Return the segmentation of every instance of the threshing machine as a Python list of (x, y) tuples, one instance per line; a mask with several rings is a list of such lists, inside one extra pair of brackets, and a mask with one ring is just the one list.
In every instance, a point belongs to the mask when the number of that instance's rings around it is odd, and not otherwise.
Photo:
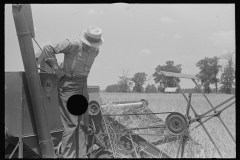
[[(197, 122), (204, 129), (220, 155), (221, 154), (205, 127), (203, 123), (214, 117), (218, 117), (235, 143), (235, 139), (222, 120), (220, 116), (221, 112), (236, 102), (233, 102), (221, 110), (216, 109), (235, 98), (235, 95), (222, 103), (214, 107), (195, 81), (195, 76), (159, 71), (165, 76), (173, 78), (175, 83), (187, 102), (185, 115), (175, 112), (162, 112), (158, 113), (148, 112), (149, 113), (112, 114), (106, 112), (107, 104), (103, 102), (100, 96), (98, 86), (88, 86), (89, 98), (88, 112), (89, 112), (89, 127), (92, 132), (88, 133), (88, 143), (86, 156), (90, 158), (169, 158), (171, 157), (155, 146), (158, 145), (178, 140), (180, 141), (177, 153), (177, 158), (181, 149), (181, 158), (184, 154), (184, 146), (189, 138), (189, 128), (192, 123)], [(10, 158), (14, 157), (23, 158), (31, 158), (35, 157), (42, 158), (56, 158), (61, 156), (61, 144), (63, 128), (61, 121), (58, 100), (57, 87), (58, 77), (54, 74), (52, 69), (43, 61), (38, 69), (36, 61), (39, 55), (35, 55), (32, 43), (32, 39), (35, 37), (31, 10), (30, 4), (16, 5), (12, 5), (13, 16), (15, 24), (25, 72), (5, 72), (5, 158)], [(191, 93), (188, 98), (183, 92), (175, 78), (187, 78), (192, 80), (200, 90), (212, 108), (204, 114), (198, 115), (191, 104)], [(115, 117), (126, 116), (156, 115), (157, 114), (167, 114), (167, 118), (164, 122), (159, 120), (158, 124), (140, 128), (128, 128), (119, 122)], [(157, 128), (164, 131), (156, 136), (165, 136), (155, 143), (151, 143), (138, 134), (133, 130), (144, 129), (152, 129)], [(116, 102), (112, 103), (110, 107), (141, 107), (143, 108), (148, 106), (148, 101), (142, 99), (138, 101)], [(193, 118), (188, 115), (191, 108), (195, 116)], [(203, 122), (202, 118), (207, 118)], [(214, 111), (211, 115), (208, 114)]]

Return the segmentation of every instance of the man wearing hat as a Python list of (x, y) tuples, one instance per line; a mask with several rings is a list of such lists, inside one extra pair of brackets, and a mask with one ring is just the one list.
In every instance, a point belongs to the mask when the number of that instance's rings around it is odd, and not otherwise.
[[(87, 78), (93, 63), (95, 59), (99, 52), (99, 46), (103, 43), (102, 30), (98, 27), (94, 25), (89, 26), (87, 30), (82, 31), (79, 38), (72, 40), (67, 39), (58, 43), (54, 45), (44, 45), (43, 50), (39, 50), (40, 57), (38, 59), (38, 65), (44, 60), (50, 64), (59, 78), (57, 86), (58, 90), (58, 95), (59, 103), (60, 107), (61, 119), (64, 129), (62, 138), (61, 155), (62, 158), (80, 158), (86, 156), (86, 142), (87, 144), (86, 128), (88, 125), (88, 110), (83, 115), (79, 116), (80, 120), (79, 130), (77, 130), (78, 122), (78, 116), (73, 115), (68, 111), (67, 106), (67, 100), (73, 95), (78, 94), (83, 95), (89, 102), (89, 97), (87, 89)], [(59, 68), (55, 54), (59, 54), (60, 53), (64, 54), (63, 68)], [(76, 155), (76, 132), (79, 132), (79, 155)]]

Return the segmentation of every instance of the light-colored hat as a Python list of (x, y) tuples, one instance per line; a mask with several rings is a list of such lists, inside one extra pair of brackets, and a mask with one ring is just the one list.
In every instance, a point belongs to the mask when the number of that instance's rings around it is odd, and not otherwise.
[(89, 46), (93, 47), (97, 47), (101, 45), (103, 42), (104, 41), (102, 37), (101, 38), (102, 32), (102, 31), (98, 26), (92, 25), (90, 26), (89, 26), (87, 30), (82, 31), (80, 35), (80, 40), (82, 41)]

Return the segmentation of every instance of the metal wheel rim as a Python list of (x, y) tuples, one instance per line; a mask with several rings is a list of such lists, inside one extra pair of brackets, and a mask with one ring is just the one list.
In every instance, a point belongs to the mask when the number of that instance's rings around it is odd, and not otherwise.
[(187, 127), (187, 122), (185, 118), (182, 114), (178, 113), (172, 113), (168, 115), (166, 119), (166, 126), (168, 130), (170, 133), (171, 134), (176, 136), (181, 135), (186, 131)]

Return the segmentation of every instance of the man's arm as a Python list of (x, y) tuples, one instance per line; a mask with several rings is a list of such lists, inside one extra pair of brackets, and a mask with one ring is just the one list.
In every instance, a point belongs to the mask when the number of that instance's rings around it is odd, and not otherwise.
[(70, 54), (72, 50), (74, 50), (76, 48), (77, 44), (68, 40), (65, 40), (58, 43), (51, 45), (45, 45), (42, 50), (40, 50), (36, 53), (40, 55), (37, 61), (38, 65), (44, 60), (46, 61), (48, 65), (54, 69), (56, 73), (57, 73), (60, 68), (57, 62), (57, 60), (55, 54), (63, 53), (66, 54)]

